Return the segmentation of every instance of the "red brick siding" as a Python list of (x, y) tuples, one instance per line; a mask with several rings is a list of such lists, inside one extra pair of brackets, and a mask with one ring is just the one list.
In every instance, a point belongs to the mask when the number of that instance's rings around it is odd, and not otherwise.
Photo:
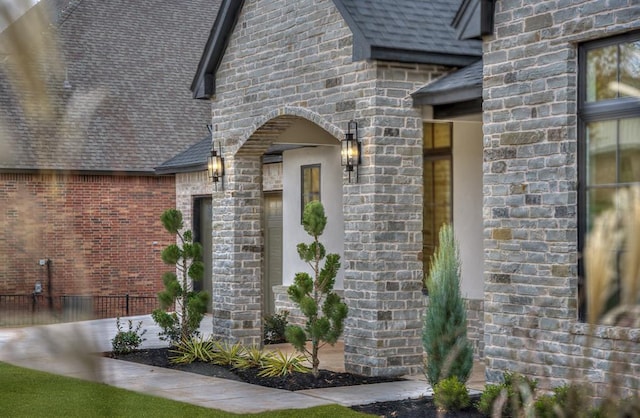
[(162, 228), (159, 218), (164, 210), (175, 207), (175, 178), (169, 177), (75, 175), (0, 174), (0, 294), (14, 294), (32, 293), (36, 279), (42, 282), (46, 294), (47, 277), (46, 268), (38, 264), (39, 259), (51, 259), (52, 287), (53, 295), (76, 294), (111, 295), (117, 294), (154, 295), (162, 288), (162, 273), (172, 269), (161, 261), (160, 251), (175, 239)]

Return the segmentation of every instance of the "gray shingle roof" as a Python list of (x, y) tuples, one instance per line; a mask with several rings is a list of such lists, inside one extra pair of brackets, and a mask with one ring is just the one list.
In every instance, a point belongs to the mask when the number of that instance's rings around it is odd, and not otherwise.
[(412, 93), (415, 104), (420, 104), (439, 105), (459, 102), (482, 98), (483, 68), (483, 62), (480, 60), (473, 64), (448, 74)]
[[(45, 121), (25, 116), (24, 99), (39, 104), (45, 103), (36, 93), (18, 89), (8, 80), (12, 61), (0, 59), (0, 170), (58, 170), (131, 173), (136, 172), (153, 173), (155, 167), (197, 142), (206, 132), (206, 124), (210, 122), (210, 103), (193, 100), (189, 88), (192, 76), (219, 5), (219, 0), (184, 0), (177, 3), (171, 0), (141, 1), (115, 0), (43, 0), (14, 24), (30, 26), (36, 10), (62, 4), (66, 8), (53, 14), (56, 21), (51, 30), (58, 35), (66, 71), (55, 73), (49, 63), (42, 64), (55, 114), (50, 120)], [(65, 74), (71, 87), (64, 88)]]
[(377, 0), (373, 1), (351, 0), (333, 0), (354, 33), (354, 59), (383, 59), (457, 66), (470, 64), (482, 55), (482, 43), (478, 40), (458, 40), (456, 31), (451, 25), (462, 0)]
[(202, 170), (206, 170), (207, 166), (207, 159), (211, 152), (212, 140), (210, 135), (209, 135), (183, 152), (165, 162), (156, 168), (156, 174), (171, 174), (181, 172), (192, 172)]
[[(415, 63), (423, 63), (453, 66), (467, 66), (482, 57), (482, 42), (478, 40), (459, 40), (455, 30), (451, 24), (463, 0), (332, 0), (354, 34), (353, 55), (355, 60), (373, 59)], [(212, 97), (215, 92), (214, 77), (227, 45), (228, 36), (233, 30), (243, 4), (243, 0), (222, 0), (220, 11), (211, 30), (195, 74), (191, 87), (194, 97), (204, 99)]]

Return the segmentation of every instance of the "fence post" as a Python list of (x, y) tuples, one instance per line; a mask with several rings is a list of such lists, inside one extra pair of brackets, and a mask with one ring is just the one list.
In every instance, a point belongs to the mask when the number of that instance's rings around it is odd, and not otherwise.
[(126, 299), (126, 316), (129, 316), (129, 295), (128, 293), (125, 295)]

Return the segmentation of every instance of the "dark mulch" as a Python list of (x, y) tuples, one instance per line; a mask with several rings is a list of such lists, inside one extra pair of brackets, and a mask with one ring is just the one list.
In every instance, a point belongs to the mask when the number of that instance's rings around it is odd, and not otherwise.
[[(169, 360), (169, 350), (164, 348), (139, 350), (125, 355), (116, 355), (109, 353), (105, 354), (117, 359), (177, 370), (239, 381), (257, 385), (293, 391), (308, 389), (313, 389), (378, 383), (402, 380), (398, 378), (378, 377), (369, 377), (352, 374), (321, 370), (319, 378), (314, 378), (312, 374), (295, 373), (289, 376), (281, 377), (261, 377), (257, 375), (258, 370), (254, 369), (244, 370), (239, 370), (207, 363), (197, 362), (181, 365), (171, 364)], [(408, 399), (396, 401), (374, 403), (366, 405), (352, 406), (354, 410), (382, 417), (405, 418), (440, 417), (449, 418), (478, 418), (483, 416), (473, 408), (453, 413), (439, 414), (431, 399), (422, 398), (420, 399)]]
[[(351, 409), (361, 412), (387, 418), (478, 418), (485, 417), (473, 406), (460, 411), (450, 412), (440, 412), (433, 403), (431, 398), (420, 398), (418, 399), (409, 399), (385, 402), (381, 402), (364, 405), (352, 406)], [(478, 397), (472, 397), (472, 405), (478, 400)]]
[(198, 362), (182, 365), (171, 364), (169, 360), (170, 351), (166, 348), (140, 350), (124, 355), (114, 355), (110, 353), (108, 355), (115, 358), (159, 367), (167, 368), (209, 376), (213, 376), (240, 381), (262, 386), (293, 391), (302, 390), (378, 383), (403, 380), (399, 378), (381, 377), (369, 377), (346, 373), (335, 372), (326, 370), (320, 370), (320, 375), (317, 379), (310, 373), (295, 373), (282, 377), (264, 377), (258, 376), (258, 369), (239, 370), (228, 367), (214, 365), (209, 363)]

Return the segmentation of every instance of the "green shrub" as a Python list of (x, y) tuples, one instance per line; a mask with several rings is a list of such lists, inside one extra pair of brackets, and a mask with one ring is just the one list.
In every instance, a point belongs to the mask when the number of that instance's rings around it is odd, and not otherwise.
[(277, 344), (286, 342), (285, 331), (288, 324), (288, 318), (289, 312), (285, 310), (279, 313), (264, 316), (264, 344)]
[(452, 376), (446, 379), (442, 380), (434, 387), (434, 404), (440, 409), (446, 411), (457, 411), (465, 408), (469, 406), (471, 401), (466, 387), (464, 383), (460, 382), (456, 376)]
[(258, 376), (267, 377), (286, 376), (295, 372), (304, 373), (308, 373), (311, 369), (305, 365), (306, 357), (302, 355), (294, 353), (286, 354), (278, 350), (270, 356), (266, 358), (261, 370), (258, 374)]
[(455, 239), (452, 225), (443, 225), (439, 232), (439, 245), (431, 261), (431, 266), (426, 285), (429, 293), (429, 302), (424, 319), (422, 339), (427, 359), (425, 373), (430, 385), (435, 386), (438, 382), (451, 376), (456, 376), (460, 382), (466, 382), (471, 372), (473, 364), (473, 348), (467, 337), (467, 328), (466, 307), (460, 291), (460, 264), (458, 244)]
[[(204, 265), (201, 260), (202, 256), (202, 248), (200, 244), (193, 241), (192, 234), (189, 230), (181, 232), (184, 226), (181, 211), (174, 209), (168, 209), (161, 216), (161, 222), (168, 232), (176, 235), (180, 244), (171, 244), (162, 251), (161, 257), (164, 262), (175, 267), (175, 271), (167, 272), (163, 275), (164, 290), (158, 293), (161, 308), (152, 311), (152, 318), (161, 327), (160, 338), (168, 341), (173, 345), (197, 335), (200, 323), (206, 311), (208, 299), (208, 294), (203, 291), (192, 291), (192, 282), (202, 279), (204, 272)], [(173, 306), (176, 310), (171, 313), (166, 311)]]
[(146, 329), (141, 331), (142, 325), (142, 321), (139, 321), (136, 327), (134, 329), (132, 320), (128, 320), (128, 331), (123, 331), (119, 316), (116, 320), (117, 333), (111, 341), (112, 345), (112, 349), (115, 354), (126, 354), (138, 349), (141, 344), (145, 339), (141, 337), (146, 333)]
[[(298, 256), (310, 265), (313, 271), (313, 277), (305, 271), (295, 274), (294, 283), (288, 289), (288, 294), (292, 301), (297, 305), (307, 319), (305, 327), (288, 325), (285, 332), (286, 339), (300, 352), (310, 356), (313, 375), (317, 377), (319, 373), (319, 359), (318, 354), (321, 343), (335, 344), (343, 330), (343, 324), (348, 312), (347, 306), (333, 290), (337, 273), (340, 266), (338, 254), (327, 254), (324, 245), (318, 241), (323, 232), (327, 222), (322, 204), (315, 200), (306, 205), (303, 214), (303, 227), (308, 234), (314, 238), (310, 244), (301, 243), (297, 245)], [(306, 348), (307, 340), (311, 340), (311, 351)], [(326, 261), (321, 269), (321, 263), (322, 259)]]
[(216, 346), (214, 341), (210, 339), (205, 339), (194, 336), (193, 337), (177, 342), (170, 351), (174, 356), (170, 357), (170, 362), (176, 364), (187, 364), (195, 362), (193, 361), (211, 362), (214, 357)]
[(492, 416), (494, 402), (495, 403), (501, 396), (506, 398), (507, 394), (507, 387), (503, 384), (496, 385), (494, 384), (489, 384), (485, 386), (480, 398), (476, 405), (476, 407), (483, 415), (488, 416)]
[(507, 372), (503, 375), (504, 383), (497, 385), (486, 385), (476, 406), (481, 413), (487, 416), (493, 416), (497, 413), (502, 417), (507, 417), (518, 416), (520, 412), (528, 416), (524, 411), (535, 408), (534, 399), (537, 386), (537, 381), (516, 373)]

